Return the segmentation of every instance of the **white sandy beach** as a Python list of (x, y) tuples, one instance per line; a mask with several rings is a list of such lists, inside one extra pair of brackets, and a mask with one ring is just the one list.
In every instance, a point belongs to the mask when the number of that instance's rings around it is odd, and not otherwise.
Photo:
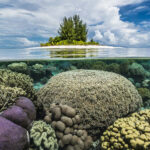
[(107, 46), (95, 45), (61, 45), (57, 46), (50, 46), (36, 47), (32, 47), (27, 49), (47, 49), (45, 48), (52, 49), (71, 49), (69, 48), (76, 49), (93, 49), (108, 48), (112, 48), (110, 49), (115, 48), (122, 48), (120, 47)]

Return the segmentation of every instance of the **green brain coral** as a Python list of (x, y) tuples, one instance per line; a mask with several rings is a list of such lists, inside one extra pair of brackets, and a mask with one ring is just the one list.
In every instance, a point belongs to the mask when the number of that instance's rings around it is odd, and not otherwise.
[(101, 136), (101, 149), (104, 150), (136, 150), (134, 149), (141, 150), (149, 150), (150, 148), (150, 110), (146, 109), (148, 110), (143, 110), (137, 113), (133, 113), (130, 117), (118, 119), (118, 120), (114, 122), (114, 124), (109, 127), (108, 128), (103, 134), (103, 136)]
[(117, 119), (135, 111), (141, 106), (142, 102), (141, 96), (140, 96), (135, 88), (131, 82), (122, 76), (115, 73), (103, 71), (89, 70), (75, 70), (61, 73), (51, 78), (45, 86), (39, 90), (38, 95), (38, 102), (41, 102), (44, 106), (45, 109), (49, 109), (51, 103), (60, 103), (68, 105), (76, 109), (82, 119), (82, 124), (85, 130), (87, 130), (90, 135), (94, 137), (98, 137), (103, 131)]
[(35, 121), (33, 124), (33, 125), (30, 131), (31, 147), (32, 148), (36, 150), (58, 150), (58, 146), (56, 137), (55, 132), (50, 125), (47, 124), (43, 121)]
[(26, 93), (23, 89), (16, 87), (11, 88), (13, 87), (5, 87), (7, 86), (0, 85), (0, 112), (6, 109), (10, 106), (14, 104), (17, 97), (21, 96), (25, 96), (26, 94)]

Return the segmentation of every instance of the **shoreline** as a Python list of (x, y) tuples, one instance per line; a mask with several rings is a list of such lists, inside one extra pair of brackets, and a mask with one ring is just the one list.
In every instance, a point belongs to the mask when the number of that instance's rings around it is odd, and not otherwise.
[(87, 49), (85, 48), (89, 49), (93, 49), (104, 48), (121, 48), (123, 47), (118, 47), (108, 46), (94, 45), (59, 45), (57, 46), (48, 46), (36, 47), (26, 48), (29, 49), (47, 49), (45, 48), (54, 49), (68, 49), (72, 48), (77, 49)]

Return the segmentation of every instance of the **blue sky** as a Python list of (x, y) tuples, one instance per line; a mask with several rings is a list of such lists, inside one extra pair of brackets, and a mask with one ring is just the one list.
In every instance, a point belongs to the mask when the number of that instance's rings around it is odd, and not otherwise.
[(15, 48), (30, 47), (39, 46), (40, 42), (46, 42), (50, 36), (54, 36), (57, 35), (57, 30), (64, 16), (71, 16), (75, 14), (79, 14), (83, 21), (87, 23), (89, 31), (88, 38), (92, 38), (104, 45), (122, 46), (127, 47), (150, 47), (150, 0), (86, 0), (48, 0), (0, 0), (0, 48)]

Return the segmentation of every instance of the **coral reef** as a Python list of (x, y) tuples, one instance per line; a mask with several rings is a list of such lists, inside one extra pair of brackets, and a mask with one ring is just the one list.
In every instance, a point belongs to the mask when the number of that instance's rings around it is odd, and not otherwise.
[(88, 150), (100, 150), (100, 140), (99, 139), (95, 141), (92, 143), (92, 144), (90, 149)]
[[(93, 65), (100, 66), (99, 63), (98, 65), (94, 64), (97, 62), (98, 63), (98, 61), (96, 61), (96, 62), (90, 59), (88, 60), (80, 60), (72, 62), (73, 65), (75, 66), (79, 69), (94, 69), (93, 66)], [(101, 60), (100, 63), (101, 65)]]
[(16, 72), (23, 73), (27, 73), (28, 69), (28, 65), (26, 63), (22, 62), (17, 62), (19, 63), (12, 63), (7, 66), (8, 68), (9, 69)]
[(48, 83), (42, 88), (38, 91), (38, 102), (43, 104), (45, 109), (49, 109), (52, 102), (53, 103), (58, 103), (65, 104), (74, 108), (81, 117), (83, 127), (91, 136), (96, 138), (110, 125), (117, 119), (135, 111), (142, 105), (142, 101), (141, 97), (131, 82), (125, 78), (117, 74), (109, 72), (104, 71), (86, 70), (73, 70), (75, 71), (70, 71), (58, 74), (50, 79)]
[(124, 149), (148, 150), (150, 149), (150, 110), (143, 110), (139, 112), (132, 114), (130, 117), (118, 119), (118, 120), (114, 122), (114, 124), (109, 127), (108, 128), (103, 134), (103, 136), (101, 136), (101, 149), (104, 150), (124, 150)]
[(104, 70), (105, 72), (107, 65), (107, 64), (101, 61), (96, 61), (95, 64), (94, 62), (91, 68), (91, 69), (96, 70)]
[(44, 69), (44, 65), (40, 64), (36, 64), (30, 67), (30, 76), (34, 78), (35, 82), (36, 81), (40, 79), (44, 76), (46, 76), (46, 70)]
[(112, 63), (108, 65), (107, 64), (106, 71), (114, 72), (120, 74), (120, 65), (116, 63)]
[(31, 146), (30, 147), (31, 149), (42, 150), (58, 150), (58, 146), (56, 136), (54, 131), (52, 127), (48, 124), (47, 124), (43, 121), (34, 121), (33, 125), (30, 131)]
[(150, 107), (150, 89), (146, 88), (138, 88), (138, 91), (141, 96), (143, 100), (144, 107), (146, 108)]
[(41, 64), (36, 64), (32, 66), (33, 68), (33, 69), (41, 71), (41, 69), (42, 71), (44, 66)]
[(15, 87), (8, 87), (1, 85), (0, 86), (0, 112), (7, 109), (8, 107), (13, 105), (16, 101), (16, 98), (20, 96), (25, 96), (27, 95), (25, 91), (23, 89)]
[(143, 79), (147, 77), (150, 77), (150, 73), (144, 69), (144, 67), (140, 64), (136, 63), (132, 63), (128, 68), (128, 74), (131, 76), (136, 77), (143, 78)]
[[(11, 95), (12, 95), (13, 98), (18, 98), (13, 95), (16, 94), (17, 94), (16, 96), (24, 96), (31, 99), (33, 101), (34, 101), (36, 97), (35, 90), (33, 88), (33, 80), (27, 75), (20, 73), (13, 72), (9, 70), (4, 69), (0, 69), (0, 84), (3, 89), (3, 95), (1, 95), (2, 99), (5, 99), (9, 104), (9, 101), (7, 99), (11, 98), (8, 96)], [(6, 95), (5, 92), (5, 87), (10, 91), (11, 87), (12, 88), (12, 92), (14, 88), (16, 90), (13, 92), (14, 94), (10, 94), (12, 93), (9, 94), (7, 90)], [(19, 94), (20, 92), (21, 90), (21, 94)], [(15, 99), (11, 100), (11, 101), (15, 101), (13, 100)], [(8, 97), (5, 96), (7, 95)]]
[(138, 91), (139, 93), (142, 97), (143, 101), (147, 101), (145, 100), (150, 99), (150, 90), (146, 88), (138, 88)]
[(150, 88), (150, 79), (147, 79), (142, 82), (142, 86), (146, 88)]
[(80, 116), (76, 113), (75, 109), (69, 106), (60, 104), (51, 104), (50, 109), (46, 110), (46, 115), (44, 119), (46, 122), (51, 124), (54, 129), (56, 133), (56, 136), (58, 140), (59, 147), (63, 149), (64, 150), (88, 150), (90, 147), (92, 143), (92, 139), (87, 133), (83, 128), (81, 124), (80, 125), (81, 120)]

